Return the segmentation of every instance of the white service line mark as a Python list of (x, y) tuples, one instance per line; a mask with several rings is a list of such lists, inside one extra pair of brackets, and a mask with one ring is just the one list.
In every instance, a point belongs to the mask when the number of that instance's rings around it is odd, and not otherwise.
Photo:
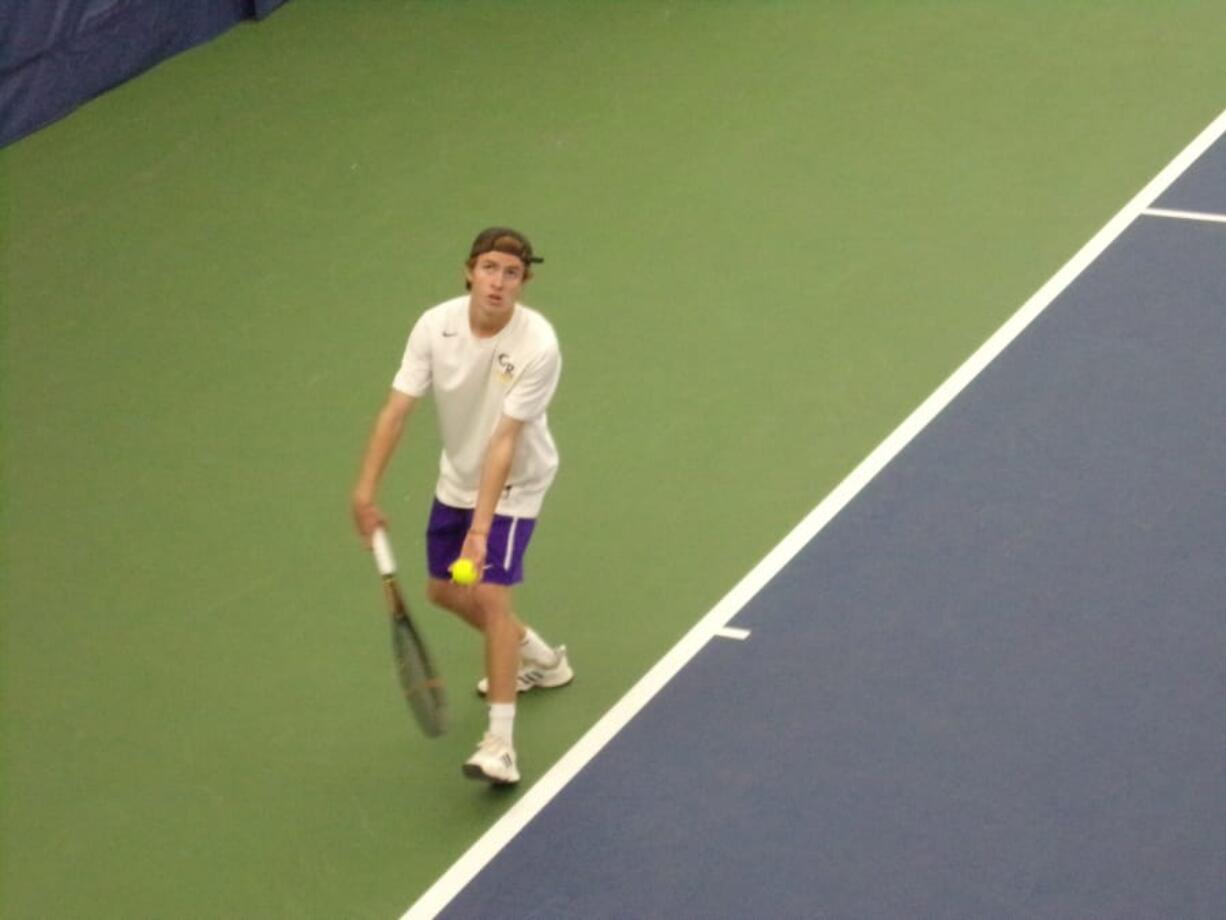
[(1226, 223), (1226, 215), (1206, 212), (1200, 212), (1164, 209), (1158, 208), (1146, 208), (1142, 213), (1148, 216), (1195, 221)]

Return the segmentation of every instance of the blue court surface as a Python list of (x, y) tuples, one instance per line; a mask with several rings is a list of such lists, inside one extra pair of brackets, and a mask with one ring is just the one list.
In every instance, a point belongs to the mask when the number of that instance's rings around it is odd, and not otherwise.
[(1226, 140), (1219, 139), (1151, 205), (1205, 213), (1205, 219), (1175, 219), (1138, 211), (1109, 245), (740, 611), (731, 625), (750, 631), (744, 641), (715, 637), (441, 910), (446, 918), (1220, 918), (1226, 915), (1226, 254), (1226, 224), (1208, 218), (1226, 213)]
[(1194, 163), (1181, 178), (1154, 203), (1158, 207), (1179, 210), (1196, 211), (1226, 215), (1226, 144), (1218, 142)]

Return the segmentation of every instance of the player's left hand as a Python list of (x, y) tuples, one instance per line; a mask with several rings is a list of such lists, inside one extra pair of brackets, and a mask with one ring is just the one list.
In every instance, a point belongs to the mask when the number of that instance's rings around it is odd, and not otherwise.
[(466, 536), (461, 553), (461, 558), (470, 560), (475, 568), (477, 576), (477, 584), (482, 581), (487, 554), (487, 535), (470, 532)]

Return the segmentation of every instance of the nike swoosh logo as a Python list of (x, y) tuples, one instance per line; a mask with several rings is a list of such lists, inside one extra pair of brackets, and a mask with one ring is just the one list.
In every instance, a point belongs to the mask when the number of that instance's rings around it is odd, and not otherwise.
[(442, 332), (443, 337), (453, 337), (459, 333), (455, 331), (448, 332), (447, 330)]

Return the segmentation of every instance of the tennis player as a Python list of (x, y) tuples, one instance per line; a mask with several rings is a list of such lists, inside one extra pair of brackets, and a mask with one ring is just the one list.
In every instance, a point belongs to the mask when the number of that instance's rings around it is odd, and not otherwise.
[[(489, 701), (489, 728), (463, 769), (466, 776), (496, 784), (511, 784), (520, 780), (512, 737), (517, 691), (565, 686), (574, 678), (564, 646), (552, 647), (516, 617), (511, 591), (523, 578), (524, 558), (544, 497), (557, 471), (558, 457), (545, 412), (560, 380), (561, 358), (555, 331), (542, 315), (518, 301), (538, 258), (524, 234), (499, 226), (482, 231), (473, 242), (465, 268), (467, 294), (429, 308), (414, 325), (390, 393), (374, 424), (351, 501), (358, 531), (366, 541), (385, 520), (375, 501), (378, 485), (417, 401), (432, 391), (443, 445), (434, 501), (427, 528), (428, 596), (432, 602), (454, 613), (484, 634), (486, 675), (477, 688)], [(471, 559), (481, 577), (475, 586), (461, 586), (450, 580), (450, 566), (459, 558)]]

